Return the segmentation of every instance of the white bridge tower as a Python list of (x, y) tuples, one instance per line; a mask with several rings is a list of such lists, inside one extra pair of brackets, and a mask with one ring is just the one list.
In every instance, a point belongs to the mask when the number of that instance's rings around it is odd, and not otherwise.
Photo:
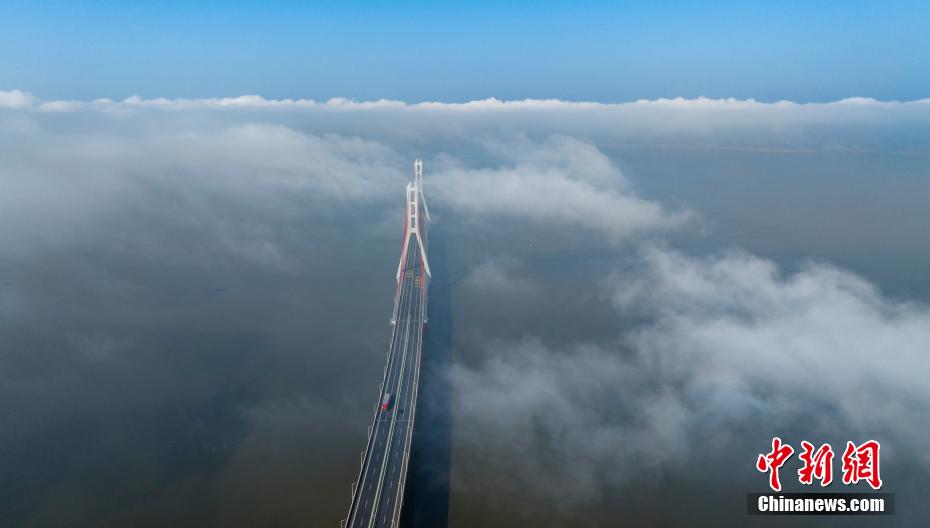
[(426, 275), (431, 278), (431, 273), (427, 257), (428, 239), (428, 232), (430, 217), (422, 183), (422, 162), (419, 158), (415, 160), (414, 167), (414, 179), (406, 185), (406, 195), (405, 233), (401, 257), (396, 275), (396, 279), (399, 283), (401, 279), (401, 274), (405, 265), (406, 255), (411, 237), (416, 237)]

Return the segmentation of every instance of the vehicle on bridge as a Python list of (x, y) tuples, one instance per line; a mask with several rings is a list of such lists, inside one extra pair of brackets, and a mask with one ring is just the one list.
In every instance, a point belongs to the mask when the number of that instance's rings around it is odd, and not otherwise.
[(396, 275), (397, 286), (391, 320), (393, 326), (380, 392), (381, 396), (380, 407), (376, 404), (365, 450), (362, 454), (358, 478), (352, 485), (352, 501), (347, 518), (340, 523), (343, 528), (397, 528), (401, 515), (414, 428), (424, 330), (426, 319), (430, 273), (428, 258), (428, 237), (429, 214), (422, 188), (422, 161), (416, 160), (414, 167), (414, 180), (407, 184), (403, 244)]

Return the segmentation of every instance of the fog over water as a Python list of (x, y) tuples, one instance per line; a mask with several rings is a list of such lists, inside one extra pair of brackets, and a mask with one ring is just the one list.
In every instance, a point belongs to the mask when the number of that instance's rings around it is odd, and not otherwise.
[[(403, 190), (415, 157), (422, 157), (436, 240), (437, 273), (422, 395), (406, 525), (429, 526), (448, 515), (448, 526), (912, 526), (927, 517), (930, 347), (930, 103), (856, 99), (827, 104), (764, 103), (734, 100), (657, 100), (618, 105), (548, 101), (442, 103), (272, 101), (256, 97), (208, 100), (45, 101), (23, 92), (0, 92), (0, 466), (0, 516), (12, 526), (336, 526), (345, 514), (384, 364), (402, 226)], [(896, 517), (747, 519), (744, 494), (767, 489), (753, 462), (776, 434), (792, 444), (881, 440), (883, 491), (897, 493)], [(788, 492), (797, 490), (795, 457), (782, 469)]]

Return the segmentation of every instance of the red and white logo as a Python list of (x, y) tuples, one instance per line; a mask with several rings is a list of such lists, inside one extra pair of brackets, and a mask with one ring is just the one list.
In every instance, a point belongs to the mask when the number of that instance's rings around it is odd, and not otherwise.
[[(848, 442), (842, 456), (842, 481), (844, 485), (854, 485), (863, 480), (876, 490), (882, 487), (879, 464), (880, 446), (879, 441), (869, 440), (859, 445)], [(803, 465), (797, 471), (800, 484), (812, 485), (815, 480), (819, 481), (821, 487), (826, 487), (833, 482), (833, 468), (834, 452), (829, 443), (823, 443), (817, 449), (811, 442), (801, 441), (802, 450), (798, 456)], [(773, 437), (771, 450), (767, 453), (759, 454), (756, 463), (756, 470), (769, 474), (769, 487), (776, 492), (782, 491), (779, 471), (795, 452), (794, 447), (782, 442), (781, 437)]]

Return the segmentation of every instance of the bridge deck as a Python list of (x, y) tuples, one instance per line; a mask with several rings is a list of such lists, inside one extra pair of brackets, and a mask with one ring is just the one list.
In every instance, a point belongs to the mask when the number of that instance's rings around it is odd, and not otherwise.
[[(352, 528), (393, 527), (399, 521), (415, 415), (422, 339), (425, 317), (425, 303), (424, 276), (418, 243), (415, 236), (410, 236), (394, 316), (394, 324), (382, 386), (369, 439), (364, 456), (358, 484), (355, 490), (346, 525)], [(381, 405), (387, 392), (392, 395), (389, 407), (385, 411)]]

